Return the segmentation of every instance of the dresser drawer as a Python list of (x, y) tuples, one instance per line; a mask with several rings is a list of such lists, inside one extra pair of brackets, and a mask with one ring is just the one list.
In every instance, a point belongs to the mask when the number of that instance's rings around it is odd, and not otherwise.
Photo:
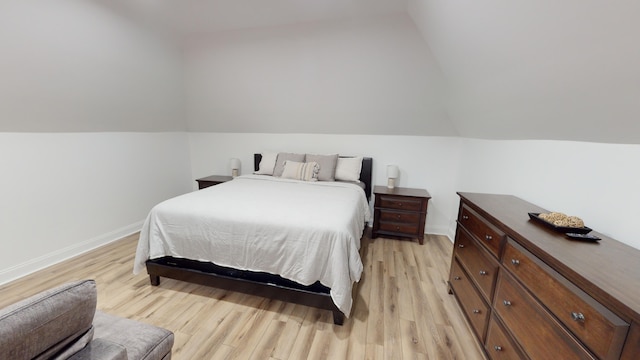
[(379, 197), (380, 201), (379, 207), (389, 209), (394, 209), (412, 211), (423, 211), (423, 199), (415, 199), (404, 197), (388, 196), (382, 195)]
[(505, 236), (503, 232), (491, 225), (479, 215), (466, 206), (463, 206), (458, 221), (472, 234), (479, 239), (496, 258), (499, 258), (501, 249)]
[(506, 245), (503, 261), (504, 266), (508, 269), (537, 297), (539, 301), (567, 327), (594, 353), (602, 359), (618, 359), (620, 354), (630, 325), (624, 321), (566, 279), (516, 243), (511, 240)]
[(503, 359), (505, 360), (520, 359), (524, 358), (513, 341), (506, 333), (506, 332), (494, 316), (490, 320), (487, 332), (487, 338), (485, 342), (485, 346), (486, 352), (491, 359)]
[(489, 312), (489, 308), (478, 293), (476, 292), (472, 283), (455, 259), (452, 266), (450, 278), (450, 283), (453, 291), (461, 305), (463, 311), (466, 315), (478, 337), (483, 340), (484, 338)]
[(493, 306), (496, 312), (530, 358), (535, 359), (595, 359), (577, 340), (540, 305), (519, 285), (504, 271), (499, 273), (496, 293)]
[(631, 325), (624, 349), (620, 359), (623, 360), (637, 360), (640, 353), (640, 324), (634, 321)]
[(472, 239), (464, 229), (459, 229), (457, 233), (455, 248), (456, 255), (460, 262), (477, 286), (487, 302), (491, 303), (495, 283), (499, 266), (498, 262), (491, 257), (476, 241)]
[(418, 224), (420, 221), (420, 217), (425, 215), (424, 214), (413, 212), (407, 212), (386, 210), (380, 209), (380, 221), (400, 223)]

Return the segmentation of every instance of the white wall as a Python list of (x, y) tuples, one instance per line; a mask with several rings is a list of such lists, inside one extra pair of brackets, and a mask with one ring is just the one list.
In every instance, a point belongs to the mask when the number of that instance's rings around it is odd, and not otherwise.
[(0, 167), (3, 175), (0, 180), (0, 284), (7, 281), (139, 230), (143, 219), (153, 205), (170, 197), (190, 191), (190, 174), (187, 135), (183, 133), (90, 133), (56, 134), (0, 133)]
[(167, 198), (191, 190), (188, 139), (185, 130), (181, 53), (170, 43), (118, 13), (105, 2), (86, 0), (7, 0), (0, 3), (0, 170), (0, 284), (7, 281), (136, 231), (152, 205)]
[(234, 31), (213, 35), (192, 36), (188, 39), (185, 52), (186, 94), (189, 131), (220, 132), (355, 134), (453, 136), (458, 134), (447, 117), (442, 104), (442, 79), (427, 46), (409, 17), (397, 15), (368, 20), (309, 23), (287, 26)]
[(386, 164), (397, 164), (401, 171), (399, 186), (426, 188), (433, 197), (429, 205), (426, 233), (448, 234), (453, 239), (459, 199), (456, 191), (511, 194), (548, 209), (580, 216), (592, 229), (640, 249), (640, 240), (636, 235), (638, 208), (640, 201), (640, 170), (634, 165), (640, 163), (640, 146), (558, 141), (533, 141), (519, 140), (509, 141), (435, 137), (356, 135), (189, 133), (191, 152), (193, 179), (212, 174), (230, 175), (229, 158), (236, 157), (242, 160), (242, 174), (252, 173), (253, 153), (267, 151), (282, 151), (349, 154), (371, 156), (374, 160), (374, 184), (386, 185)]
[(558, 211), (581, 217), (590, 228), (640, 249), (640, 238), (638, 234), (638, 222), (640, 198), (640, 146), (561, 141), (506, 141), (465, 139), (460, 175), (456, 189), (461, 191), (512, 194), (551, 211)]
[(432, 198), (428, 206), (426, 229), (427, 233), (449, 234), (449, 225), (457, 211), (457, 199), (455, 185), (463, 140), (458, 138), (434, 137), (362, 135), (277, 134), (189, 133), (191, 151), (193, 179), (213, 174), (230, 175), (229, 159), (235, 157), (242, 161), (242, 174), (250, 174), (253, 170), (253, 153), (276, 151), (329, 154), (333, 153), (368, 156), (373, 158), (373, 185), (386, 185), (386, 164), (397, 164), (400, 170), (399, 186), (407, 187), (426, 188), (430, 193)]

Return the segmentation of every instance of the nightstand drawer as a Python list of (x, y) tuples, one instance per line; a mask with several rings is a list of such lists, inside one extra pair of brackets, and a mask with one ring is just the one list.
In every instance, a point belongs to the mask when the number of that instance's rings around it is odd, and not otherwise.
[(411, 211), (422, 211), (422, 200), (403, 197), (389, 196), (380, 196), (380, 203), (378, 206), (383, 208), (392, 209), (404, 210)]
[(415, 224), (419, 224), (421, 215), (420, 213), (410, 212), (406, 212), (386, 210), (380, 209), (380, 221), (385, 222), (406, 223)]
[(406, 224), (386, 222), (380, 222), (379, 227), (380, 231), (392, 232), (405, 234), (412, 235), (418, 235), (419, 229), (419, 225), (415, 224)]

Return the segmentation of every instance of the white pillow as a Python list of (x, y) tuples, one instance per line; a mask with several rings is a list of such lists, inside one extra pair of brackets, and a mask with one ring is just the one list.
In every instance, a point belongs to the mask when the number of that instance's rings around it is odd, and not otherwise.
[(338, 158), (335, 175), (335, 180), (350, 181), (354, 181), (359, 182), (360, 175), (362, 164), (363, 157), (354, 157), (350, 158)]
[(284, 163), (284, 168), (281, 177), (284, 178), (300, 180), (309, 181), (317, 181), (320, 168), (317, 162), (305, 162), (305, 163), (286, 160)]
[(262, 157), (259, 166), (259, 170), (255, 172), (255, 174), (266, 175), (273, 175), (273, 173), (278, 153), (262, 153)]

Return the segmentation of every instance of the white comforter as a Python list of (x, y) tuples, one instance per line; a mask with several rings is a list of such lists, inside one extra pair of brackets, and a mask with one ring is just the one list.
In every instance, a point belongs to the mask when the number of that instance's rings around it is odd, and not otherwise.
[(155, 206), (148, 215), (141, 231), (134, 264), (134, 275), (145, 269), (145, 260), (169, 256), (212, 262), (221, 266), (245, 270), (273, 273), (307, 286), (317, 281), (330, 288), (333, 302), (348, 317), (352, 307), (351, 289), (354, 281), (359, 281), (363, 268), (359, 254), (360, 240), (366, 222), (370, 217), (369, 207), (363, 191), (358, 185), (338, 182), (307, 182), (255, 175), (245, 175), (228, 182), (167, 200)]

